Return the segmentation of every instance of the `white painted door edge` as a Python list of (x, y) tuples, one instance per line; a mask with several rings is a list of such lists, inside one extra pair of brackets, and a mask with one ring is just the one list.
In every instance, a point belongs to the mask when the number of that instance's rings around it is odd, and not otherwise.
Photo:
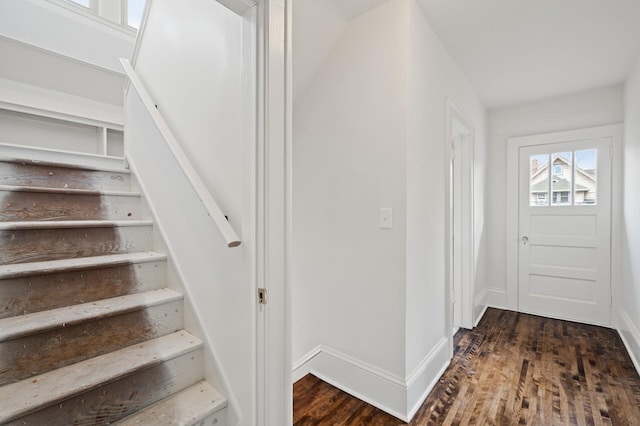
[(445, 306), (447, 335), (449, 335), (450, 347), (453, 348), (453, 340), (452, 333), (454, 325), (452, 321), (451, 303), (452, 297), (451, 291), (453, 264), (452, 235), (453, 225), (453, 219), (451, 193), (452, 187), (452, 142), (456, 129), (454, 129), (454, 121), (458, 121), (468, 131), (469, 149), (469, 171), (468, 193), (465, 194), (469, 208), (467, 230), (468, 234), (463, 237), (468, 241), (464, 264), (462, 266), (468, 276), (467, 287), (458, 298), (461, 303), (463, 315), (463, 327), (473, 328), (473, 321), (475, 282), (474, 260), (476, 257), (474, 235), (474, 151), (474, 125), (461, 110), (453, 103), (451, 99), (447, 98), (446, 103), (446, 128), (445, 153), (447, 151), (445, 173), (445, 206), (446, 210), (445, 219), (445, 260), (446, 264), (445, 279), (447, 286)]

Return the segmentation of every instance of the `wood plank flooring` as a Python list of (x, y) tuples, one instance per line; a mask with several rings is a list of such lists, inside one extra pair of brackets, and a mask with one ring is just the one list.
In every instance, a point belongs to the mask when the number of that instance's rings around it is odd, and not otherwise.
[[(409, 425), (640, 425), (640, 379), (617, 333), (609, 329), (489, 308), (480, 323), (474, 330), (461, 330), (456, 335), (453, 361)], [(308, 374), (294, 385), (294, 425), (373, 425), (396, 426), (405, 423), (355, 398)]]

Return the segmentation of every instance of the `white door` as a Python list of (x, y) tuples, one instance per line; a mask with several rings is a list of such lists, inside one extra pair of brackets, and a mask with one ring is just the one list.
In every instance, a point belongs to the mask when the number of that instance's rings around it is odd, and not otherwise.
[(544, 316), (602, 325), (610, 324), (611, 288), (610, 278), (611, 246), (611, 138), (592, 139), (519, 147), (519, 160), (518, 198), (519, 206), (518, 293), (518, 307), (520, 311)]

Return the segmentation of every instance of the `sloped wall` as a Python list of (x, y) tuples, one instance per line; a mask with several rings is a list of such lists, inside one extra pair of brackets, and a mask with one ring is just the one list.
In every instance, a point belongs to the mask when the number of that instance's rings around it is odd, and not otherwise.
[[(405, 162), (406, 54), (402, 47), (406, 47), (406, 8), (402, 1), (393, 1), (351, 21), (294, 113), (294, 294), (293, 310), (298, 313), (294, 322), (294, 359), (299, 359), (320, 342), (399, 375), (403, 373), (401, 350), (403, 343), (404, 268)], [(380, 207), (393, 208), (393, 230), (380, 230), (378, 224)]]

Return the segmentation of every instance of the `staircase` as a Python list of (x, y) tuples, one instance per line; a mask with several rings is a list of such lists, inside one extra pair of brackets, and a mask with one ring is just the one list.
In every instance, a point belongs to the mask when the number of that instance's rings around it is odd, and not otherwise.
[(203, 342), (183, 329), (183, 295), (166, 287), (166, 255), (153, 251), (153, 222), (140, 193), (132, 191), (134, 179), (127, 169), (103, 170), (87, 167), (0, 158), (0, 425), (224, 425), (227, 400), (204, 380)]

